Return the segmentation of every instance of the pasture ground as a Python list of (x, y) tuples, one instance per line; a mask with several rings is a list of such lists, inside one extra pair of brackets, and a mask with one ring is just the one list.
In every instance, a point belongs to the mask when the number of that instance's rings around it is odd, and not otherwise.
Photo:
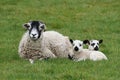
[[(120, 80), (120, 26), (120, 0), (0, 0), (0, 80)], [(78, 39), (82, 40), (87, 39), (103, 39), (103, 43), (100, 46), (100, 50), (105, 53), (109, 60), (107, 61), (99, 61), (95, 62), (87, 60), (88, 61), (74, 62), (73, 61), (66, 59), (50, 59), (46, 61), (45, 60), (41, 61), (37, 61), (33, 64), (31, 64), (27, 61), (23, 59), (19, 58), (17, 50), (18, 50), (18, 48), (19, 42), (22, 36), (25, 31), (22, 27), (22, 23), (23, 24), (29, 21), (30, 20), (41, 20), (46, 23), (47, 29), (48, 30), (54, 30), (59, 32), (73, 39)]]

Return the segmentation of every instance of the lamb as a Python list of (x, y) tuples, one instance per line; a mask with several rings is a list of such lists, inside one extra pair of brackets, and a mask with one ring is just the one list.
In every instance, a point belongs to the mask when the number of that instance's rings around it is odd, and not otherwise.
[(87, 59), (94, 61), (105, 60), (107, 60), (107, 58), (102, 52), (98, 51), (91, 51), (88, 49), (83, 49), (83, 44), (87, 43), (85, 42), (87, 41), (74, 40), (75, 41), (71, 40), (70, 40), (73, 45), (74, 55), (72, 56), (68, 55), (69, 57), (69, 59), (71, 59), (75, 61), (80, 61), (84, 60), (85, 61)]
[(24, 24), (24, 26), (27, 30), (23, 36), (20, 42), (18, 52), (20, 57), (24, 58), (30, 61), (31, 64), (32, 62), (33, 64), (34, 60), (38, 59), (42, 60), (41, 59), (51, 58), (64, 57), (68, 57), (68, 54), (71, 55), (73, 54), (72, 46), (70, 42), (69, 43), (69, 38), (64, 36), (61, 34), (57, 32), (53, 31), (45, 31), (46, 26), (45, 25), (43, 22), (39, 21), (31, 21), (29, 22)]

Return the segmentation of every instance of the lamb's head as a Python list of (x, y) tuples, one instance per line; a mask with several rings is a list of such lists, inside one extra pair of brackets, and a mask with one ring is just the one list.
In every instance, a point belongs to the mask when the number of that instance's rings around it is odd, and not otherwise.
[[(85, 41), (75, 40), (70, 39), (71, 44), (72, 43), (74, 54), (78, 54), (76, 53), (80, 54), (78, 53), (81, 52), (83, 49), (83, 44), (87, 43), (86, 42), (86, 39)], [(68, 55), (68, 58), (72, 60), (73, 60), (74, 56), (75, 55), (70, 56), (72, 55)]]
[(24, 28), (26, 28), (29, 32), (29, 36), (31, 39), (31, 40), (35, 41), (41, 37), (41, 35), (44, 31), (46, 27), (44, 23), (40, 21), (31, 21), (29, 22), (24, 24)]
[(72, 40), (70, 39), (71, 44), (72, 42), (73, 48), (74, 53), (75, 52), (79, 52), (83, 50), (83, 45), (85, 42), (84, 41), (76, 40)]
[(86, 44), (88, 44), (88, 48), (89, 50), (93, 50), (98, 51), (99, 49), (99, 44), (100, 44), (104, 41), (102, 40), (86, 40)]

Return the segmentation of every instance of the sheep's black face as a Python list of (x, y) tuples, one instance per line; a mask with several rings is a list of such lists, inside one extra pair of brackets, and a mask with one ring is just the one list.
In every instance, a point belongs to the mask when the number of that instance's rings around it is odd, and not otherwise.
[(25, 27), (28, 31), (29, 29), (29, 35), (31, 39), (35, 41), (41, 37), (42, 32), (44, 32), (45, 28), (45, 24), (41, 23), (43, 22), (37, 21), (31, 21), (28, 23), (24, 24)]

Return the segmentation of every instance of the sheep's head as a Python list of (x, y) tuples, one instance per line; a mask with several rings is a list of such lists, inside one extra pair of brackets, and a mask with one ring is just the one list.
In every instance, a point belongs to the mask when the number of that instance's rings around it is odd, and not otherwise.
[(46, 27), (44, 23), (40, 21), (31, 21), (29, 22), (24, 24), (24, 28), (28, 30), (29, 32), (29, 36), (31, 39), (35, 41), (41, 37), (42, 31), (43, 33)]

